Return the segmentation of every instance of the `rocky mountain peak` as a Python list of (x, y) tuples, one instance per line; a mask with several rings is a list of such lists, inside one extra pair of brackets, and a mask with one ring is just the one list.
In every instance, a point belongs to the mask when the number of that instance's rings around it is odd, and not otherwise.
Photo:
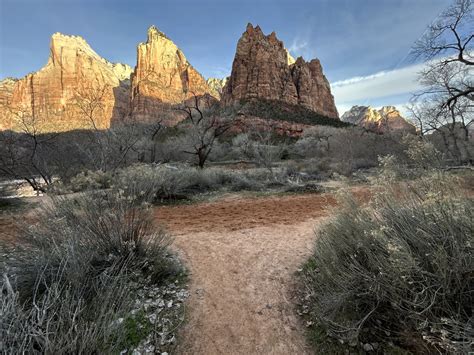
[(329, 83), (323, 73), (319, 60), (313, 60), (308, 63), (301, 56), (295, 61), (284, 46), (283, 42), (279, 40), (274, 32), (265, 36), (259, 26), (254, 27), (250, 22), (238, 42), (231, 75), (223, 91), (222, 100), (225, 105), (230, 105), (245, 100), (263, 99), (277, 101), (297, 105), (301, 105), (322, 115), (338, 119), (338, 115), (330, 89)]
[(157, 111), (162, 109), (163, 104), (178, 104), (192, 96), (210, 94), (219, 98), (219, 94), (210, 88), (203, 76), (194, 69), (178, 46), (162, 32), (158, 30), (154, 25), (147, 30), (147, 43), (140, 43), (137, 48), (137, 63), (133, 72), (131, 88), (132, 114), (135, 118), (146, 120), (155, 117)]
[(152, 25), (148, 28), (147, 33), (147, 42), (151, 42), (156, 39), (160, 37), (162, 37), (166, 39), (168, 39), (168, 37), (154, 25)]
[(120, 63), (112, 63), (103, 58), (92, 49), (85, 39), (80, 36), (68, 35), (57, 32), (52, 35), (50, 43), (50, 54), (47, 65), (58, 66), (64, 69), (77, 64), (77, 57), (88, 58), (90, 61), (104, 64), (119, 81), (130, 79), (132, 68), (128, 65)]
[(67, 35), (57, 32), (52, 35), (50, 43), (50, 55), (49, 59), (53, 65), (62, 65), (61, 60), (66, 57), (68, 57), (73, 53), (80, 51), (85, 55), (91, 57), (93, 60), (104, 61), (89, 45), (82, 37), (78, 36), (71, 35)]
[(35, 118), (36, 124), (41, 125), (38, 129), (44, 132), (62, 131), (81, 128), (90, 128), (92, 123), (84, 117), (84, 113), (79, 109), (78, 102), (82, 100), (89, 100), (95, 90), (100, 90), (100, 108), (94, 114), (94, 125), (99, 128), (108, 128), (114, 119), (122, 117), (126, 114), (128, 99), (126, 83), (131, 73), (131, 68), (124, 64), (114, 64), (99, 56), (82, 37), (55, 33), (50, 39), (50, 53), (47, 64), (43, 68), (7, 85), (2, 83), (0, 90), (0, 101), (6, 103), (8, 107), (0, 108), (0, 118), (6, 122), (5, 126), (11, 129), (24, 129), (17, 117), (27, 115)]
[(369, 106), (360, 106), (356, 105), (342, 115), (341, 120), (352, 124), (360, 126), (378, 133), (394, 132), (415, 133), (416, 131), (415, 126), (405, 119), (401, 114), (399, 110), (397, 110), (395, 106), (384, 106), (378, 110)]
[(379, 108), (379, 113), (382, 115), (400, 115), (400, 113), (396, 108), (395, 106), (383, 106), (380, 110)]

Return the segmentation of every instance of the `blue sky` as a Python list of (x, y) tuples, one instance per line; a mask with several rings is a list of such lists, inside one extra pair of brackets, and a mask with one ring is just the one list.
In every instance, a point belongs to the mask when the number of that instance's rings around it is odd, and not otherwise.
[(49, 39), (54, 32), (83, 36), (95, 51), (110, 61), (135, 65), (137, 43), (146, 40), (146, 29), (153, 24), (168, 35), (183, 51), (190, 62), (206, 77), (223, 77), (229, 75), (237, 41), (248, 22), (259, 24), (265, 33), (275, 31), (294, 57), (301, 55), (306, 59), (318, 57), (330, 82), (341, 114), (353, 104), (369, 104), (375, 106), (390, 104), (405, 104), (415, 86), (414, 80), (420, 66), (409, 61), (407, 55), (413, 42), (420, 37), (428, 24), (449, 4), (450, 0), (239, 0), (154, 0), (0, 0), (0, 79), (10, 76), (21, 77), (42, 67), (47, 62)]

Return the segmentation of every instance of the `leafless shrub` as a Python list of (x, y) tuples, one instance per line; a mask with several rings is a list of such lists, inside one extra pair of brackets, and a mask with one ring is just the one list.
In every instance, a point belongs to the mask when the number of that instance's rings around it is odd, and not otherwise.
[(114, 348), (124, 331), (116, 320), (129, 310), (129, 298), (134, 293), (129, 284), (139, 275), (146, 274), (154, 283), (160, 283), (168, 276), (177, 272), (174, 262), (168, 254), (169, 237), (165, 232), (154, 227), (151, 211), (145, 206), (116, 192), (99, 192), (64, 198), (54, 198), (51, 204), (44, 207), (37, 215), (37, 223), (24, 229), (15, 245), (2, 245), (0, 262), (3, 278), (0, 283), (2, 298), (0, 304), (0, 335), (2, 351), (13, 353), (94, 353), (106, 351), (114, 352), (124, 350)]
[(368, 206), (361, 206), (350, 198), (346, 199), (338, 214), (318, 232), (314, 252), (305, 266), (303, 281), (312, 321), (331, 336), (343, 342), (355, 345), (368, 342), (393, 343), (416, 352), (431, 352), (435, 351), (461, 353), (468, 351), (473, 346), (474, 333), (472, 321), (472, 306), (474, 302), (474, 265), (472, 257), (474, 250), (474, 200), (461, 194), (458, 186), (450, 178), (438, 173), (412, 183), (405, 189), (377, 194)]

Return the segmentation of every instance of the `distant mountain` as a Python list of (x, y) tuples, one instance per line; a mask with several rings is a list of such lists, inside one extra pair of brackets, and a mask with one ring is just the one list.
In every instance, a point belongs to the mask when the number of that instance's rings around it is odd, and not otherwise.
[(219, 99), (220, 97), (223, 89), (225, 85), (228, 80), (228, 78), (218, 79), (220, 78), (208, 78), (206, 82), (210, 88), (219, 94)]
[(223, 105), (232, 105), (243, 100), (252, 100), (259, 99), (277, 101), (292, 105), (299, 105), (330, 118), (338, 119), (338, 114), (330, 88), (329, 83), (323, 73), (321, 65), (318, 59), (314, 59), (307, 63), (301, 56), (295, 60), (290, 56), (283, 43), (276, 36), (275, 31), (268, 35), (264, 35), (260, 27), (248, 24), (246, 30), (238, 42), (230, 78), (223, 89), (222, 98)]
[(378, 133), (397, 132), (416, 133), (416, 127), (402, 116), (400, 112), (393, 106), (384, 106), (379, 111), (369, 106), (353, 106), (350, 110), (346, 112), (341, 116), (341, 121), (360, 126)]

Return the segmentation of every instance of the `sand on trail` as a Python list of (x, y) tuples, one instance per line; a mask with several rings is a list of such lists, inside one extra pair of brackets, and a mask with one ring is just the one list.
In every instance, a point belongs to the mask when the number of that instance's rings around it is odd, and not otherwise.
[(187, 306), (187, 322), (182, 330), (178, 353), (189, 354), (303, 354), (311, 352), (305, 343), (304, 326), (296, 313), (293, 287), (296, 281), (296, 272), (311, 252), (315, 237), (314, 230), (328, 213), (328, 207), (334, 206), (336, 202), (331, 194), (297, 195), (250, 198), (231, 196), (218, 201), (187, 205), (159, 207), (156, 211), (157, 219), (163, 222), (174, 237), (174, 247), (185, 261), (190, 272), (190, 296)]

